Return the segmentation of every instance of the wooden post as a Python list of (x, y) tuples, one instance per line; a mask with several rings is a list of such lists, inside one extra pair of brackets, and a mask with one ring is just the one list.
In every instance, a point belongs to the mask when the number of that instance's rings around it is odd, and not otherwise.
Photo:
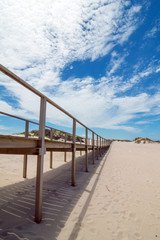
[(95, 161), (95, 153), (94, 140), (94, 132), (92, 132), (92, 149), (93, 147), (92, 154), (92, 162), (94, 165)]
[(53, 166), (53, 153), (54, 152), (50, 151), (50, 167), (52, 170)]
[[(67, 154), (68, 153), (64, 152), (64, 162), (66, 162)], [(67, 142), (67, 133), (65, 133), (65, 142)]]
[(98, 140), (98, 134), (97, 136), (97, 159), (98, 161), (99, 150), (98, 145), (99, 147)]
[[(23, 178), (26, 178), (27, 176), (27, 155), (24, 155), (23, 168)], [(29, 123), (26, 119), (25, 126), (25, 138), (28, 138), (29, 134)]]
[[(53, 152), (51, 150), (50, 155), (50, 167), (52, 170), (53, 166)], [(50, 134), (50, 140), (54, 139), (53, 138), (53, 129), (51, 127)]]
[[(82, 151), (80, 151), (80, 157), (82, 155)], [(80, 143), (81, 145), (82, 141), (80, 138)]]
[(102, 139), (100, 136), (100, 149), (99, 154), (100, 152), (100, 158), (102, 155), (102, 147), (101, 149), (102, 145), (101, 139)]
[(73, 138), (72, 142), (73, 140), (72, 147), (72, 174), (71, 185), (74, 186), (75, 186), (75, 165), (76, 151), (76, 121), (77, 120), (73, 119)]
[(103, 139), (103, 146), (105, 150), (105, 139)]
[(51, 128), (50, 133), (50, 140), (53, 140), (53, 128)]
[(86, 168), (86, 172), (88, 172), (88, 130), (86, 127), (86, 132), (85, 145), (86, 145), (85, 148), (85, 158)]
[(23, 178), (27, 178), (27, 155), (25, 153), (24, 157), (23, 166)]
[(37, 157), (37, 167), (36, 186), (36, 192), (35, 211), (35, 221), (39, 224), (42, 218), (42, 199), (43, 181), (43, 171), (44, 155), (46, 150), (45, 147), (45, 128), (46, 110), (46, 98), (42, 97), (41, 98), (40, 112), (39, 125), (39, 147), (41, 148), (38, 156)]

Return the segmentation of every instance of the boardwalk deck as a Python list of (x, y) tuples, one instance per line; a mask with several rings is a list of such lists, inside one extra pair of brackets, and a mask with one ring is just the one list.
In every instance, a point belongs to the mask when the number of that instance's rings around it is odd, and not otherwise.
[[(111, 141), (105, 139), (90, 129), (77, 119), (65, 110), (43, 94), (3, 66), (4, 65), (0, 65), (0, 71), (17, 82), (36, 95), (40, 98), (39, 123), (36, 123), (27, 119), (22, 118), (18, 116), (14, 116), (8, 113), (0, 112), (1, 114), (21, 120), (25, 122), (25, 133), (24, 137), (8, 136), (0, 135), (0, 154), (20, 154), (24, 155), (24, 163), (23, 176), (26, 177), (27, 165), (27, 155), (37, 155), (37, 165), (36, 188), (35, 211), (35, 220), (38, 224), (42, 218), (42, 200), (43, 178), (43, 171), (44, 155), (47, 150), (51, 152), (50, 156), (51, 158), (50, 166), (52, 166), (52, 156), (52, 152), (61, 152), (67, 153), (68, 152), (72, 152), (72, 163), (71, 172), (72, 186), (75, 186), (75, 176), (76, 162), (75, 155), (76, 151), (85, 151), (86, 159), (85, 163), (86, 167), (86, 172), (88, 172), (88, 152), (92, 149), (92, 156), (93, 160), (92, 162), (94, 165), (95, 157), (95, 150), (97, 150), (97, 160), (99, 155), (101, 156), (103, 150), (107, 149), (111, 142)], [(53, 128), (51, 127), (45, 126), (46, 118), (46, 110), (47, 104), (50, 104), (66, 115), (73, 120), (72, 131), (72, 142), (66, 141), (66, 132), (61, 131), (65, 136), (65, 141), (56, 141), (52, 139), (53, 135)], [(81, 143), (76, 141), (76, 125), (79, 124), (86, 130), (85, 143)], [(29, 124), (31, 123), (39, 125), (38, 138), (29, 138)], [(46, 127), (50, 129), (51, 139), (49, 140), (45, 138), (45, 131)], [(92, 133), (92, 139), (88, 139), (88, 132)], [(64, 155), (64, 161), (65, 159), (65, 153)]]
[[(22, 154), (33, 155), (37, 155), (41, 154), (41, 148), (38, 147), (39, 143), (39, 139), (33, 138), (27, 138), (15, 136), (5, 135), (0, 135), (0, 154)], [(73, 148), (73, 143), (71, 142), (63, 142), (52, 140), (45, 139), (45, 145), (46, 151), (61, 152), (72, 152)], [(86, 151), (86, 145), (87, 144), (77, 143), (76, 144), (76, 151)], [(88, 150), (93, 150), (93, 147), (96, 151), (97, 147), (91, 145), (87, 145), (88, 146)], [(109, 146), (111, 141), (108, 140), (108, 145), (106, 142), (105, 147), (104, 147), (99, 148), (102, 150)]]

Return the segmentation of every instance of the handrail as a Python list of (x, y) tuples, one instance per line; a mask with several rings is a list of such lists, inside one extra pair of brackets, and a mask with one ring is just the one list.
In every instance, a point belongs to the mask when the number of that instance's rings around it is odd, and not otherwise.
[(34, 93), (40, 97), (45, 98), (48, 103), (49, 103), (64, 113), (71, 118), (76, 120), (77, 124), (78, 123), (89, 130), (90, 131), (96, 134), (97, 135), (94, 131), (90, 129), (84, 124), (77, 119), (69, 113), (64, 109), (57, 104), (53, 101), (47, 97), (39, 91), (23, 80), (15, 74), (9, 70), (1, 64), (0, 65), (0, 71), (7, 75), (8, 76), (13, 79), (17, 82), (22, 85), (26, 88)]
[[(31, 123), (37, 125), (39, 125), (39, 123), (33, 121), (20, 117), (10, 114), (0, 111), (0, 114), (15, 118), (23, 121)], [(55, 130), (65, 134), (68, 134), (73, 135), (69, 133), (61, 130), (57, 129), (56, 128), (45, 125), (45, 128), (50, 128), (51, 130)], [(76, 135), (76, 137), (78, 137), (83, 138), (80, 136)]]
[[(39, 123), (33, 121), (23, 118), (10, 114), (0, 111), (0, 115), (1, 114), (11, 117), (15, 118), (20, 120), (27, 121), (36, 125), (39, 125)], [(67, 133), (70, 134), (70, 133), (57, 129), (53, 127), (47, 126), (47, 125), (44, 127), (52, 129), (59, 131), (63, 133)]]

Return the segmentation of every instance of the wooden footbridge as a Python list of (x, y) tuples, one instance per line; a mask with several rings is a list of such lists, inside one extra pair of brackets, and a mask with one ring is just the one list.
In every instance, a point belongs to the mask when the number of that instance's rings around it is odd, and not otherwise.
[[(0, 112), (1, 114), (24, 121), (25, 123), (25, 132), (24, 136), (0, 135), (0, 154), (19, 154), (24, 155), (23, 172), (23, 177), (26, 178), (27, 172), (27, 155), (37, 155), (37, 164), (36, 185), (35, 208), (35, 220), (38, 224), (42, 218), (42, 201), (43, 179), (43, 168), (44, 156), (47, 150), (50, 152), (50, 166), (52, 169), (52, 152), (64, 152), (64, 161), (66, 161), (66, 152), (72, 152), (71, 177), (71, 183), (74, 187), (76, 182), (75, 176), (76, 162), (76, 151), (85, 152), (85, 168), (88, 173), (88, 151), (92, 150), (92, 160), (94, 165), (95, 158), (99, 159), (97, 158), (101, 155), (102, 151), (107, 149), (111, 142), (110, 140), (105, 139), (86, 126), (77, 119), (46, 96), (13, 73), (6, 68), (2, 65), (0, 65), (0, 71), (4, 74), (11, 78), (38, 96), (40, 100), (39, 123), (34, 122), (29, 120), (3, 112)], [(63, 140), (57, 141), (53, 139), (53, 128), (46, 125), (46, 106), (48, 102), (50, 104), (71, 118), (73, 122), (72, 127), (72, 141), (67, 141), (67, 132), (61, 131), (65, 136)], [(81, 126), (85, 128), (85, 142), (78, 141), (76, 137), (76, 124), (80, 124)], [(37, 124), (39, 128), (39, 136), (35, 138), (29, 136), (29, 124)], [(50, 139), (46, 139), (45, 134), (45, 128), (50, 129)], [(88, 138), (88, 134), (89, 130), (93, 134), (91, 139)]]

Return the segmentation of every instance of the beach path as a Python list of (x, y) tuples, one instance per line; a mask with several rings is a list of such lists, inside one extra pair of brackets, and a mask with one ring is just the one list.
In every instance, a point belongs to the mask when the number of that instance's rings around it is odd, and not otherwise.
[(160, 239), (160, 229), (159, 225), (160, 219), (160, 157), (160, 144), (140, 144), (121, 142), (113, 142), (109, 150), (93, 165), (92, 162), (92, 153), (90, 153), (89, 163), (89, 172), (85, 173), (85, 158), (79, 156), (76, 161), (76, 179), (77, 183), (75, 187), (70, 187), (70, 161), (44, 174), (43, 207), (43, 219), (41, 223), (37, 224), (33, 221), (34, 213), (35, 179), (29, 179), (25, 181), (2, 187), (0, 190), (0, 239), (21, 240), (98, 240), (143, 240)]
[[(98, 240), (96, 239), (105, 240), (142, 240), (160, 239), (160, 170), (160, 144), (140, 144), (120, 142), (114, 142), (112, 145), (107, 157), (104, 157), (97, 171), (97, 177), (95, 176), (94, 184), (90, 183), (87, 188), (88, 192), (88, 197), (85, 202), (83, 198), (73, 211), (64, 228), (59, 236), (58, 240), (64, 239), (75, 240)], [(76, 214), (78, 207), (81, 208), (81, 213)], [(75, 224), (71, 231), (70, 225), (73, 225), (73, 221)], [(97, 178), (96, 187), (94, 185)]]

